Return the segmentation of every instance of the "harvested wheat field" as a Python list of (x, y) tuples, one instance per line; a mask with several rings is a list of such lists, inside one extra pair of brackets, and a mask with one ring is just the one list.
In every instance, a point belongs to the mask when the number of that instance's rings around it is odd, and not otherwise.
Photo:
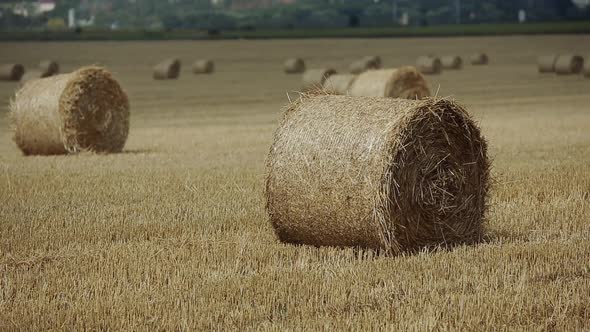
[[(63, 156), (24, 156), (12, 139), (8, 118), (9, 102), (20, 83), (0, 81), (0, 331), (79, 330), (187, 331), (194, 330), (479, 330), (565, 331), (590, 329), (590, 81), (581, 75), (541, 75), (537, 70), (538, 54), (590, 54), (589, 36), (559, 36), (417, 39), (349, 39), (188, 42), (84, 42), (85, 52), (78, 52), (79, 43), (0, 43), (0, 63), (20, 63), (32, 69), (40, 62), (38, 56), (60, 60), (60, 72), (69, 73), (84, 65), (106, 66), (128, 96), (130, 104), (130, 133), (122, 153), (99, 155), (86, 152)], [(491, 180), (483, 237), (480, 243), (394, 255), (367, 249), (302, 246), (279, 242), (265, 208), (266, 160), (288, 100), (297, 101), (302, 75), (285, 75), (278, 70), (295, 49), (308, 60), (310, 68), (329, 68), (345, 72), (350, 62), (367, 54), (379, 54), (390, 69), (413, 64), (421, 54), (458, 54), (466, 57), (475, 52), (485, 52), (492, 60), (488, 66), (472, 66), (427, 77), (432, 95), (456, 100), (478, 125), (487, 141)], [(208, 79), (184, 73), (176, 80), (156, 81), (149, 77), (154, 63), (173, 56), (188, 62), (197, 57), (214, 59), (223, 65)], [(335, 172), (334, 181), (348, 175)]]

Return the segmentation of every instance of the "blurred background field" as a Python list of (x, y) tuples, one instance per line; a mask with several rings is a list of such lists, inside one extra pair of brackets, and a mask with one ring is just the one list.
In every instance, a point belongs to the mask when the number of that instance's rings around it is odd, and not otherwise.
[[(581, 75), (563, 76), (537, 74), (536, 60), (538, 55), (572, 53), (590, 55), (590, 38), (586, 35), (482, 37), (398, 39), (351, 39), (124, 42), (0, 43), (0, 63), (18, 61), (31, 68), (42, 58), (58, 59), (64, 73), (92, 63), (108, 67), (129, 94), (131, 105), (131, 131), (124, 153), (105, 156), (88, 154), (52, 157), (23, 157), (12, 141), (7, 118), (8, 103), (18, 84), (0, 81), (0, 329), (8, 331), (49, 329), (178, 330), (241, 328), (254, 329), (358, 329), (383, 328), (411, 330), (455, 329), (482, 330), (590, 330), (590, 119), (590, 80)], [(282, 73), (283, 60), (293, 56), (303, 57), (309, 67), (333, 66), (343, 73), (350, 62), (369, 53), (382, 56), (384, 67), (411, 65), (423, 53), (468, 55), (481, 51), (490, 55), (490, 66), (470, 66), (427, 78), (434, 93), (460, 101), (479, 122), (490, 145), (494, 182), (487, 221), (488, 241), (481, 245), (397, 258), (380, 257), (371, 252), (348, 249), (298, 247), (278, 243), (266, 218), (263, 196), (264, 163), (277, 123), (289, 99), (297, 98), (301, 77)], [(179, 80), (153, 81), (151, 67), (163, 58), (180, 57), (184, 66)], [(216, 60), (215, 75), (192, 76), (189, 66), (197, 57)]]

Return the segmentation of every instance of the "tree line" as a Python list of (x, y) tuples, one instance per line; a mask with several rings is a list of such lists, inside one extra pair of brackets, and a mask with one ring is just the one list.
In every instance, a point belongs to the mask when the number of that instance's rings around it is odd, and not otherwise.
[(474, 24), (483, 23), (502, 23), (518, 21), (521, 9), (525, 13), (527, 21), (531, 22), (590, 19), (590, 8), (579, 8), (570, 0), (407, 0), (298, 0), (295, 4), (287, 5), (276, 3), (268, 7), (245, 10), (235, 10), (235, 4), (231, 0), (219, 1), (215, 4), (209, 0), (109, 0), (58, 0), (57, 9), (42, 16), (29, 18), (21, 17), (4, 10), (0, 16), (0, 27), (33, 27), (46, 25), (49, 20), (66, 19), (69, 8), (76, 9), (77, 18), (95, 17), (94, 24), (100, 28), (181, 29), (249, 29), (329, 28), (368, 26), (392, 26), (399, 25), (422, 26), (462, 23)]

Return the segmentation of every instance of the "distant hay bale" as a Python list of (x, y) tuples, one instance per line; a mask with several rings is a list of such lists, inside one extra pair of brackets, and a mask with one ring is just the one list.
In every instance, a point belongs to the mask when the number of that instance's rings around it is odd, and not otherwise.
[(127, 96), (118, 83), (106, 69), (96, 67), (86, 67), (73, 72), (30, 81), (23, 86), (16, 94), (10, 105), (12, 125), (14, 130), (14, 140), (25, 155), (47, 155), (73, 153), (81, 151), (91, 151), (101, 153), (120, 152), (126, 141), (129, 128), (129, 104)]
[(309, 91), (322, 89), (324, 83), (327, 78), (337, 73), (335, 70), (330, 68), (321, 68), (319, 69), (311, 69), (304, 72), (302, 80), (303, 82), (303, 91)]
[(489, 182), (489, 162), (487, 156), (487, 145), (478, 127), (463, 108), (449, 100), (431, 99), (419, 101), (324, 95), (317, 95), (312, 97), (305, 97), (291, 104), (275, 134), (266, 165), (266, 208), (277, 236), (283, 242), (316, 246), (357, 247), (377, 249), (393, 254), (434, 247), (476, 242), (481, 239)]
[(359, 74), (368, 70), (379, 69), (381, 68), (381, 58), (377, 56), (366, 56), (350, 64), (349, 69), (350, 74)]
[(555, 72), (555, 65), (557, 60), (557, 56), (553, 55), (548, 55), (550, 56), (540, 56), (538, 59), (538, 69), (539, 73), (551, 73)]
[(214, 63), (212, 60), (208, 59), (204, 59), (202, 60), (198, 60), (193, 63), (192, 68), (192, 72), (195, 74), (209, 74), (213, 73), (214, 69)]
[(25, 73), (25, 69), (23, 65), (19, 64), (4, 64), (0, 65), (0, 81), (19, 81)]
[(33, 71), (28, 71), (21, 77), (20, 82), (22, 84), (23, 84), (32, 80), (43, 78), (44, 73), (42, 71), (36, 70), (31, 70)]
[(442, 71), (442, 65), (441, 61), (438, 57), (426, 56), (420, 56), (416, 62), (416, 66), (421, 73), (429, 75), (432, 74), (440, 74)]
[(463, 61), (461, 57), (457, 56), (444, 56), (441, 58), (441, 62), (443, 69), (447, 69), (456, 70), (461, 69), (463, 66)]
[(345, 95), (349, 94), (349, 91), (352, 84), (357, 77), (356, 75), (350, 74), (336, 74), (328, 77), (323, 84), (323, 88), (324, 92), (331, 94), (336, 94)]
[(179, 59), (174, 58), (170, 58), (163, 61), (154, 67), (153, 78), (158, 80), (173, 79), (177, 79), (179, 76), (181, 67), (181, 63)]
[(584, 66), (584, 57), (577, 55), (560, 55), (557, 59), (555, 63), (555, 70), (556, 74), (562, 75), (575, 74), (579, 74), (582, 70)]
[(414, 67), (407, 66), (396, 69), (384, 69), (367, 71), (361, 74), (355, 79), (350, 88), (350, 96), (381, 97), (415, 99), (421, 99), (430, 95), (428, 84), (423, 75)]
[(477, 54), (472, 54), (470, 57), (470, 61), (472, 65), (487, 65), (489, 62), (489, 58), (487, 54), (483, 53), (475, 53)]
[(285, 73), (290, 74), (294, 74), (301, 73), (305, 72), (306, 66), (304, 60), (300, 58), (290, 58), (292, 59), (287, 59), (284, 64), (284, 69)]
[(44, 60), (39, 63), (39, 69), (41, 72), (41, 77), (43, 78), (52, 76), (58, 74), (60, 70), (59, 65), (56, 61), (50, 60)]

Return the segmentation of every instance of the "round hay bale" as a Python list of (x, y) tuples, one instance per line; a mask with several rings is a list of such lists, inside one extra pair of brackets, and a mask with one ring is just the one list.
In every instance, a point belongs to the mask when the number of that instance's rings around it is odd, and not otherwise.
[(41, 77), (49, 77), (58, 74), (60, 69), (59, 65), (56, 61), (50, 60), (44, 60), (39, 63), (39, 68), (41, 72)]
[(212, 60), (208, 59), (204, 59), (202, 60), (198, 60), (193, 63), (192, 68), (192, 72), (195, 74), (209, 74), (213, 73), (214, 69), (214, 63)]
[(470, 61), (472, 65), (485, 65), (489, 64), (489, 58), (487, 54), (483, 53), (475, 53), (477, 54), (472, 54), (470, 57)]
[(555, 70), (556, 74), (560, 75), (579, 74), (582, 70), (584, 66), (584, 57), (577, 55), (560, 55), (557, 59), (555, 63)]
[(181, 63), (179, 59), (174, 58), (170, 58), (163, 61), (154, 67), (153, 78), (158, 80), (173, 79), (177, 79), (179, 76), (181, 67)]
[(436, 57), (428, 56), (420, 56), (416, 62), (416, 66), (421, 73), (429, 75), (432, 74), (440, 74), (442, 71), (442, 64), (440, 59)]
[(446, 69), (457, 70), (462, 68), (463, 64), (462, 58), (458, 56), (443, 56), (441, 59), (441, 63), (443, 68)]
[(304, 72), (302, 80), (303, 82), (303, 91), (321, 90), (326, 79), (332, 75), (337, 74), (335, 70), (331, 68), (322, 68), (318, 69), (311, 69)]
[(267, 159), (266, 195), (266, 208), (277, 236), (283, 242), (318, 246), (357, 247), (377, 249), (393, 254), (426, 248), (476, 242), (482, 238), (484, 216), (489, 183), (489, 162), (487, 158), (487, 145), (478, 127), (463, 108), (451, 101), (430, 99), (419, 101), (324, 95), (317, 95), (299, 100), (291, 104), (274, 136), (274, 141)]
[(550, 56), (540, 56), (538, 59), (538, 69), (539, 73), (551, 73), (555, 72), (555, 65), (557, 60), (557, 56), (553, 55), (548, 55)]
[(75, 153), (81, 151), (89, 151), (101, 153), (120, 152), (126, 141), (129, 129), (129, 102), (127, 96), (118, 83), (107, 70), (97, 67), (84, 67), (72, 73), (57, 75), (28, 82), (17, 92), (10, 106), (12, 123), (14, 130), (14, 140), (25, 155), (45, 155)]
[(336, 74), (328, 77), (325, 81), (323, 85), (323, 90), (327, 93), (331, 94), (348, 95), (351, 86), (354, 81), (358, 76), (351, 74)]
[(355, 79), (350, 88), (350, 96), (381, 97), (415, 99), (421, 99), (430, 95), (428, 84), (423, 75), (414, 67), (407, 66), (396, 69), (387, 69), (373, 70), (362, 73)]
[(306, 68), (304, 60), (300, 58), (290, 58), (292, 59), (287, 59), (284, 64), (284, 69), (285, 73), (289, 74), (304, 73)]
[(377, 69), (381, 69), (381, 58), (377, 56), (366, 56), (361, 59), (357, 60), (350, 64), (349, 69), (350, 74), (359, 74), (368, 70)]
[(5, 81), (19, 81), (25, 73), (25, 69), (23, 65), (19, 64), (2, 64), (4, 65), (0, 65), (0, 80)]

